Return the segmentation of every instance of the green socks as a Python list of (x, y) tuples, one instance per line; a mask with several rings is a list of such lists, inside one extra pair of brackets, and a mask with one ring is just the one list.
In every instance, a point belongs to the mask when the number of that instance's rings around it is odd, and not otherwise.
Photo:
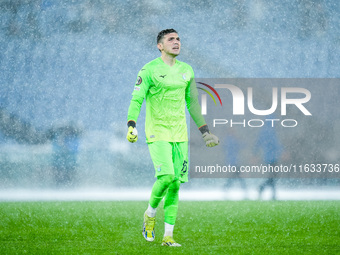
[(165, 197), (164, 204), (164, 212), (165, 222), (169, 224), (174, 225), (176, 220), (178, 205), (179, 196), (180, 181), (174, 178), (174, 175), (163, 175), (158, 177), (157, 181), (154, 184), (152, 189), (151, 196), (149, 201), (149, 205), (153, 208), (157, 208), (160, 202), (162, 201), (163, 197)]

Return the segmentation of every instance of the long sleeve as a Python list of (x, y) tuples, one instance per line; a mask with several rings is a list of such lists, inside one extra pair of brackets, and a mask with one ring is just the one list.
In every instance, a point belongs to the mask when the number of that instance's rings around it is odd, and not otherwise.
[(133, 121), (136, 123), (144, 100), (149, 89), (149, 82), (148, 71), (144, 68), (143, 68), (139, 71), (138, 75), (132, 95), (132, 97), (128, 111), (127, 121)]
[(195, 80), (191, 78), (190, 84), (187, 88), (185, 97), (187, 108), (192, 118), (196, 124), (199, 129), (201, 127), (207, 124), (201, 112), (201, 108), (198, 99), (198, 93)]
[(127, 121), (134, 121), (136, 124), (141, 108), (142, 104), (144, 100), (144, 98), (136, 95), (134, 95), (131, 100), (130, 103), (129, 109), (128, 110), (128, 114)]

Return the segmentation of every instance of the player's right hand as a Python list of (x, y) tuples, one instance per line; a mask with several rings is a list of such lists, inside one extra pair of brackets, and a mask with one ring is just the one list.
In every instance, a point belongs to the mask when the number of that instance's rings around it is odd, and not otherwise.
[(137, 142), (138, 138), (138, 133), (136, 128), (131, 126), (128, 129), (127, 137), (126, 137), (128, 141), (132, 143)]

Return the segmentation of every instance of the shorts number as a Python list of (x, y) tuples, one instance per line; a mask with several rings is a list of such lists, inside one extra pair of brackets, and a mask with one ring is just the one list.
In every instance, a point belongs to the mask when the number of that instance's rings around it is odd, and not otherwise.
[(188, 162), (185, 160), (184, 160), (181, 171), (181, 176), (183, 176), (188, 170)]

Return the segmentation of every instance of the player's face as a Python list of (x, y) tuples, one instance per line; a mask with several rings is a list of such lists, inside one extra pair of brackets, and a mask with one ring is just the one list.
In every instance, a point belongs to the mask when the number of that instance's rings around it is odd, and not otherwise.
[(176, 56), (179, 55), (181, 46), (180, 39), (177, 33), (169, 33), (164, 36), (162, 41), (157, 45), (158, 49), (162, 52), (162, 54), (164, 53), (168, 55)]

